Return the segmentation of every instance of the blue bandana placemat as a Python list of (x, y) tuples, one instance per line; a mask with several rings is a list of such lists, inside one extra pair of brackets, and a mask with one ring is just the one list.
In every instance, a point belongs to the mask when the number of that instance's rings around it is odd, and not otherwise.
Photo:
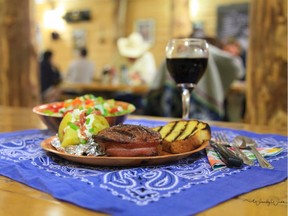
[[(100, 167), (74, 163), (42, 150), (40, 146), (41, 141), (53, 135), (47, 130), (27, 130), (0, 134), (0, 174), (39, 190), (50, 194), (57, 199), (68, 202), (84, 208), (113, 215), (146, 215), (167, 215), (193, 215), (234, 197), (256, 189), (280, 182), (287, 178), (287, 137), (273, 134), (258, 134), (246, 131), (211, 126), (212, 131), (225, 132), (228, 137), (232, 138), (238, 135), (245, 135), (254, 139), (262, 147), (278, 147), (283, 148), (282, 153), (266, 159), (274, 166), (274, 170), (262, 169), (257, 162), (253, 167), (244, 166), (240, 169), (226, 168), (213, 170), (209, 163), (205, 151), (198, 152), (189, 157), (176, 162), (166, 164), (140, 167)], [(151, 127), (163, 125), (164, 122), (146, 120), (129, 120), (125, 123), (134, 124), (139, 124)]]

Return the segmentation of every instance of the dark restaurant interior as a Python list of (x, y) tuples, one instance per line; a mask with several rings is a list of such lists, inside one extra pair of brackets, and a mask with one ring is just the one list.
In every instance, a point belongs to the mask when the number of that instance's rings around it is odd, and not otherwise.
[[(105, 68), (110, 67), (117, 55), (117, 38), (126, 37), (133, 32), (142, 31), (142, 35), (146, 34), (146, 39), (150, 44), (149, 50), (153, 55), (158, 80), (161, 75), (160, 67), (165, 58), (165, 47), (169, 38), (189, 37), (198, 31), (202, 31), (203, 36), (216, 39), (221, 43), (221, 48), (233, 40), (239, 50), (237, 54), (241, 57), (244, 69), (244, 75), (235, 78), (222, 87), (224, 97), (221, 101), (223, 112), (220, 118), (202, 118), (206, 120), (218, 120), (236, 122), (247, 122), (255, 124), (267, 124), (275, 126), (286, 126), (287, 122), (287, 38), (286, 1), (281, 1), (264, 3), (256, 1), (243, 0), (235, 1), (222, 0), (212, 1), (175, 1), (159, 0), (155, 1), (127, 0), (118, 1), (108, 0), (88, 0), (78, 1), (58, 0), (42, 0), (37, 1), (21, 1), (20, 7), (15, 7), (16, 2), (2, 1), (1, 12), (1, 33), (2, 37), (0, 53), (2, 57), (0, 62), (1, 72), (1, 91), (0, 104), (5, 105), (31, 107), (42, 102), (40, 92), (41, 86), (39, 75), (39, 62), (44, 51), (49, 50), (53, 51), (53, 61), (59, 70), (64, 82), (70, 62), (77, 56), (77, 50), (84, 46), (89, 50), (88, 57), (94, 64), (93, 79), (95, 84), (104, 82), (104, 75)], [(141, 97), (143, 104), (135, 114), (165, 116), (163, 112), (155, 110), (155, 106), (161, 106), (154, 101), (153, 94), (157, 88), (162, 90), (160, 84), (152, 89), (150, 88), (140, 88), (136, 95)], [(47, 100), (60, 100), (86, 93), (91, 93), (106, 97), (115, 97), (117, 90), (111, 91), (80, 88), (76, 90), (64, 84), (59, 96)], [(179, 113), (171, 111), (169, 117), (179, 117)], [(212, 85), (210, 80), (206, 85)], [(152, 100), (147, 102), (147, 97)]]
[[(0, 215), (80, 215), (178, 215), (270, 215), (287, 215), (287, 128), (287, 0), (20, 0), (0, 0), (0, 132)], [(71, 111), (61, 111), (61, 120), (39, 113), (41, 106), (68, 101), (84, 96), (91, 99), (98, 96), (102, 100), (114, 100), (130, 111), (120, 119), (106, 118), (111, 127), (120, 123), (146, 125), (160, 132), (163, 126), (156, 127), (158, 123), (190, 121), (195, 123), (197, 130), (202, 132), (202, 146), (198, 146), (192, 156), (173, 151), (170, 143), (164, 156), (159, 154), (159, 161), (151, 159), (136, 159), (132, 163), (128, 156), (114, 161), (104, 154), (100, 155), (109, 158), (102, 161), (66, 157), (42, 145), (50, 143), (51, 130), (57, 136), (65, 136), (65, 129), (61, 128), (63, 115)], [(173, 74), (169, 56), (184, 47), (170, 48), (171, 41), (182, 41), (187, 38), (203, 42), (207, 53), (198, 62), (204, 69), (195, 82), (186, 89), (185, 77), (178, 83), (179, 75)], [(241, 160), (241, 168), (230, 167), (219, 153), (222, 169), (211, 163), (209, 149), (222, 152), (210, 143), (211, 139), (216, 142), (226, 139), (224, 147), (237, 151), (225, 136), (220, 136), (217, 131), (225, 132), (229, 139), (237, 135), (249, 136), (260, 143), (256, 150), (262, 148), (265, 159), (261, 162), (255, 153), (254, 160), (259, 162), (251, 163)], [(244, 143), (248, 141), (244, 139), (241, 150), (254, 149)], [(31, 145), (39, 146), (40, 140), (42, 149), (36, 151)], [(22, 141), (27, 145), (21, 156)], [(244, 183), (244, 187), (236, 190), (234, 186)], [(192, 192), (194, 205), (188, 203)], [(225, 187), (223, 194), (218, 185)], [(209, 131), (209, 139), (204, 137)], [(51, 186), (60, 187), (54, 190)], [(97, 199), (103, 194), (103, 199)], [(196, 198), (199, 194), (199, 204)], [(181, 137), (184, 130), (177, 137)]]

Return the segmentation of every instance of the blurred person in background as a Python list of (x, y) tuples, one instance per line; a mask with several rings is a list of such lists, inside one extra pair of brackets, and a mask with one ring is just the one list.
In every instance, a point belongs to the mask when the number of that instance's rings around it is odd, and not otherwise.
[(57, 68), (53, 63), (53, 52), (49, 50), (46, 50), (42, 55), (42, 57), (40, 63), (40, 74), (41, 90), (41, 94), (42, 102), (51, 102), (56, 101), (59, 99), (60, 93), (61, 93), (59, 87), (58, 89), (58, 84), (60, 84), (62, 80), (62, 78), (61, 74)]
[[(239, 80), (245, 81), (246, 79), (246, 50), (242, 47), (240, 43), (236, 38), (230, 37), (226, 39), (225, 39), (223, 43), (223, 50), (224, 50), (230, 53), (234, 56), (236, 57), (240, 57), (242, 61), (245, 71), (245, 75)], [(240, 117), (243, 119), (245, 115), (246, 109), (246, 97), (240, 94), (239, 96), (238, 94), (238, 100), (242, 100), (242, 104), (241, 112)], [(228, 96), (226, 102), (225, 100), (225, 105), (226, 109), (229, 109), (229, 105), (233, 104), (234, 103), (233, 98), (229, 97)], [(230, 118), (228, 114), (226, 118), (228, 119)], [(235, 94), (234, 97), (235, 99)]]
[[(119, 54), (114, 60), (111, 66), (111, 70), (113, 70), (113, 74), (117, 80), (117, 81), (113, 83), (118, 83), (125, 84), (134, 86), (143, 85), (147, 85), (149, 89), (152, 87), (154, 79), (156, 75), (157, 70), (153, 54), (149, 51), (151, 44), (145, 41), (140, 33), (134, 32), (126, 38), (119, 38), (117, 42), (117, 46)], [(142, 96), (132, 94), (124, 93), (126, 94), (120, 93), (115, 96), (116, 99), (132, 103), (136, 106), (138, 114), (142, 112), (143, 100)]]
[[(230, 37), (229, 38), (224, 40), (222, 49), (228, 52), (237, 57), (240, 57), (242, 61), (244, 68), (246, 68), (246, 51), (241, 45), (236, 38)], [(245, 80), (245, 76), (244, 75), (243, 80)]]
[(209, 45), (209, 58), (206, 72), (205, 73), (192, 93), (192, 100), (196, 105), (192, 104), (191, 111), (191, 115), (193, 115), (192, 113), (198, 113), (198, 117), (205, 120), (205, 115), (208, 120), (229, 120), (227, 116), (227, 106), (226, 101), (228, 92), (233, 81), (242, 79), (245, 75), (245, 68), (243, 64), (242, 59), (238, 56), (233, 55), (219, 47), (208, 37), (204, 37)]
[[(209, 56), (207, 68), (203, 76), (193, 91), (192, 91), (190, 103), (190, 117), (202, 120), (225, 120), (226, 116), (225, 103), (225, 99), (230, 86), (233, 81), (242, 78), (245, 73), (244, 67), (240, 58), (231, 54), (231, 53), (222, 50), (222, 45), (218, 39), (205, 36), (204, 31), (197, 30), (188, 37), (193, 38), (198, 38), (205, 39), (209, 45)], [(177, 88), (175, 82), (171, 79), (166, 66), (165, 60), (161, 65), (158, 73), (159, 75), (155, 81), (160, 87), (150, 92), (147, 97), (147, 102), (144, 113), (148, 115), (155, 115), (171, 117), (181, 117), (182, 109), (181, 97), (180, 92)]]
[[(120, 54), (113, 60), (112, 66), (119, 78), (125, 73), (124, 76), (126, 76), (127, 84), (135, 86), (140, 85), (146, 85), (150, 87), (152, 84), (157, 71), (155, 61), (153, 54), (149, 50), (152, 44), (145, 42), (141, 34), (137, 32), (131, 34), (126, 38), (119, 38), (117, 42), (117, 47)], [(125, 77), (121, 80), (125, 82)]]
[(65, 80), (66, 82), (77, 83), (90, 83), (94, 80), (93, 79), (95, 68), (95, 66), (93, 62), (88, 59), (87, 60), (88, 52), (86, 48), (83, 48), (79, 50), (79, 55), (77, 59), (73, 60), (70, 64), (68, 68), (67, 75)]

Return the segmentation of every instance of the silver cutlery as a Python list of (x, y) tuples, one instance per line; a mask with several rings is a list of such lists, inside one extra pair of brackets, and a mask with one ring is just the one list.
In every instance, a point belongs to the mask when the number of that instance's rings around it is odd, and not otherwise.
[[(241, 159), (242, 157), (243, 162), (247, 165), (251, 166), (255, 164), (254, 163), (253, 160), (249, 159), (246, 154), (245, 154), (240, 150), (239, 146), (243, 144), (242, 143), (245, 141), (242, 141), (238, 139), (236, 139), (235, 141), (235, 137), (231, 143), (234, 149), (235, 149), (236, 155), (240, 157)], [(239, 144), (238, 140), (241, 142)]]
[(228, 166), (226, 167), (236, 167), (238, 168), (242, 166), (243, 162), (243, 160), (232, 152), (232, 151), (227, 148), (227, 143), (221, 138), (224, 138), (217, 133), (214, 133), (215, 140), (212, 140), (211, 139), (210, 144), (223, 162)]
[(259, 163), (262, 168), (273, 169), (275, 168), (259, 153), (260, 152), (256, 149), (257, 145), (256, 142), (252, 139), (248, 137), (244, 136), (239, 136), (235, 137), (235, 140), (241, 140), (239, 141), (242, 142), (240, 148), (248, 148), (254, 154), (257, 159)]

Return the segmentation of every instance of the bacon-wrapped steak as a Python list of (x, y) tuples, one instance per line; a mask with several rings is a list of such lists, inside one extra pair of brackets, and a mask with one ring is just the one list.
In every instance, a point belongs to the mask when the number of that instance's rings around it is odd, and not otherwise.
[(98, 133), (98, 134), (93, 136), (94, 141), (102, 145), (106, 152), (107, 156), (123, 157), (148, 156), (154, 156), (158, 154), (157, 146), (161, 144), (162, 139), (160, 133), (149, 128), (144, 126), (124, 124), (120, 124), (103, 130)]

